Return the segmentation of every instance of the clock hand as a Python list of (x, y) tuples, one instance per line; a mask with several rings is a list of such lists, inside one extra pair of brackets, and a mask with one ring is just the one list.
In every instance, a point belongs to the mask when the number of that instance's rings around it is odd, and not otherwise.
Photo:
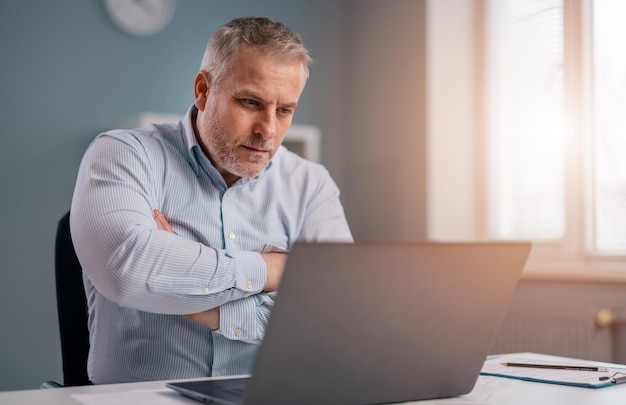
[(155, 10), (155, 8), (153, 4), (144, 0), (133, 0), (134, 3), (145, 12), (149, 15), (152, 15)]

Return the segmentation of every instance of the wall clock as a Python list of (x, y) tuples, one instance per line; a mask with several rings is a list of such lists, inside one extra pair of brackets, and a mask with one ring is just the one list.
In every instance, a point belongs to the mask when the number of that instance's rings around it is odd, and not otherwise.
[(157, 33), (168, 25), (174, 13), (175, 7), (175, 0), (104, 0), (105, 10), (115, 25), (124, 31), (130, 34), (140, 36), (147, 36)]

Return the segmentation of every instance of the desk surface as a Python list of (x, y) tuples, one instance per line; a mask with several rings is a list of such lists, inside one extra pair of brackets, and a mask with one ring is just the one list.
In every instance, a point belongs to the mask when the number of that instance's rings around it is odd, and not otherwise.
[[(626, 384), (597, 389), (573, 387), (560, 385), (540, 383), (486, 376), (480, 376), (472, 392), (460, 397), (438, 400), (410, 402), (416, 404), (498, 405), (552, 405), (557, 404), (580, 405), (584, 404), (621, 405), (626, 404)], [(164, 381), (148, 382), (32, 390), (0, 392), (0, 405), (14, 404), (27, 405), (120, 405), (146, 403), (153, 405), (195, 405), (199, 403), (184, 397), (166, 387)]]

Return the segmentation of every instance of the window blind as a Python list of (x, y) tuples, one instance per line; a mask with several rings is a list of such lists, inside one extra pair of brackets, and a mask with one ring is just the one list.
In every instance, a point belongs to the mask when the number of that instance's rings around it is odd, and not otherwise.
[(565, 230), (564, 154), (567, 135), (564, 130), (563, 69), (563, 5), (561, 0), (491, 0), (488, 7), (487, 46), (487, 119), (488, 144), (489, 233), (491, 238), (503, 238), (543, 240), (555, 240), (563, 237)]

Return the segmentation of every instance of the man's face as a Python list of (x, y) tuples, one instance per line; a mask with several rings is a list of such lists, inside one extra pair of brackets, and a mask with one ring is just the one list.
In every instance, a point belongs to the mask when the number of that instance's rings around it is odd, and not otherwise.
[(301, 63), (287, 63), (256, 53), (244, 47), (237, 53), (232, 62), (232, 67), (224, 76), (218, 86), (213, 85), (205, 72), (198, 72), (195, 83), (195, 104), (199, 111), (195, 126), (196, 134), (203, 149), (229, 185), (241, 177), (254, 177), (260, 174), (277, 151), (291, 123), (292, 117), (306, 81), (305, 70)]

